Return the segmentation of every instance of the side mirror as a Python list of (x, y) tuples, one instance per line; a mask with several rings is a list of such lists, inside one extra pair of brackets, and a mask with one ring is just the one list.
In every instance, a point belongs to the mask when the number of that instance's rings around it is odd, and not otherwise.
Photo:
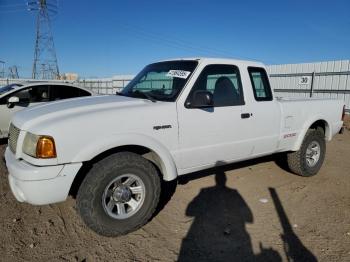
[(192, 97), (192, 101), (188, 103), (186, 103), (186, 106), (193, 108), (205, 108), (212, 107), (214, 103), (213, 102), (213, 96), (211, 92), (204, 90), (198, 90), (194, 92)]
[(19, 98), (15, 96), (11, 97), (8, 99), (7, 107), (9, 108), (11, 108), (17, 103), (19, 103)]

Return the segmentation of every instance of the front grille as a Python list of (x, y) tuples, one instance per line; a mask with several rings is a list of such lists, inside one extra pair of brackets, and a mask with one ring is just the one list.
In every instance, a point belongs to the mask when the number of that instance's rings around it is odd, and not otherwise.
[(9, 139), (8, 144), (10, 148), (13, 153), (16, 153), (17, 143), (18, 138), (21, 130), (16, 127), (11, 123), (10, 125), (9, 132)]

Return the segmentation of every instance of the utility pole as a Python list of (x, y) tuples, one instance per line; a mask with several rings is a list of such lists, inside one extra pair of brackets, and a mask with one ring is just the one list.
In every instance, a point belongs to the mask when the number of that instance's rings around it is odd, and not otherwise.
[(27, 2), (28, 6), (28, 10), (31, 11), (37, 12), (36, 25), (36, 35), (34, 57), (32, 72), (32, 79), (59, 79), (59, 71), (54, 43), (51, 28), (51, 21), (50, 17), (57, 14), (57, 0), (31, 0)]

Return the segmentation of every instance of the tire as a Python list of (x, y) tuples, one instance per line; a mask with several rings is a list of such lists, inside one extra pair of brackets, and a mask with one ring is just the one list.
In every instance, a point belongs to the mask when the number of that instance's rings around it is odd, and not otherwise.
[[(322, 129), (318, 128), (319, 129), (309, 129), (306, 134), (299, 150), (298, 151), (287, 154), (287, 159), (288, 165), (291, 171), (296, 174), (305, 177), (309, 177), (317, 174), (321, 167), (324, 161), (326, 150), (325, 136)], [(319, 148), (319, 151), (316, 149)], [(312, 154), (306, 154), (311, 153)]]
[(139, 228), (148, 222), (157, 207), (161, 190), (161, 181), (157, 171), (151, 162), (140, 156), (134, 153), (128, 152), (121, 152), (109, 156), (93, 165), (80, 186), (77, 196), (77, 209), (82, 219), (89, 228), (101, 235), (112, 237), (126, 234)]

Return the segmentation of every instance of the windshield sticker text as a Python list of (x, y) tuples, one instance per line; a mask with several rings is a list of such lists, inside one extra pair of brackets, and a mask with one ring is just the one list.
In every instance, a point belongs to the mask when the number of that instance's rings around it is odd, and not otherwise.
[(178, 78), (187, 79), (187, 78), (190, 74), (192, 72), (180, 70), (171, 70), (165, 75), (169, 77), (174, 77)]

